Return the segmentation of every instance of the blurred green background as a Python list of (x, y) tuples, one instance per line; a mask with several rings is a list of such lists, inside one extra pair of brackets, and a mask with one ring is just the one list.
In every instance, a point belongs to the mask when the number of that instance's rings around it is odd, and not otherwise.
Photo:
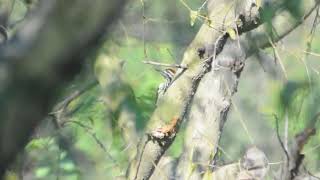
[[(281, 136), (285, 130), (285, 119), (288, 118), (288, 132), (290, 137), (301, 131), (319, 111), (320, 95), (319, 91), (320, 51), (320, 33), (318, 27), (310, 34), (313, 21), (315, 17), (314, 14), (300, 27), (280, 42), (276, 49), (269, 48), (265, 51), (278, 69), (278, 75), (265, 72), (256, 57), (252, 57), (248, 60), (240, 81), (238, 91), (234, 97), (233, 105), (223, 132), (219, 150), (219, 164), (236, 162), (246, 149), (251, 146), (256, 146), (262, 149), (267, 155), (271, 164), (271, 168), (276, 169), (281, 165), (283, 154), (276, 136), (274, 113), (279, 119), (279, 124)], [(157, 0), (132, 0), (128, 4), (121, 18), (108, 33), (108, 38), (95, 54), (88, 58), (84, 66), (83, 72), (77, 76), (71, 84), (67, 85), (60, 97), (60, 101), (87, 82), (95, 80), (94, 67), (96, 58), (103, 54), (115, 57), (125, 62), (123, 66), (123, 77), (132, 89), (136, 105), (139, 110), (138, 121), (142, 124), (141, 133), (143, 132), (143, 126), (147, 121), (155, 107), (155, 99), (157, 86), (165, 80), (154, 69), (151, 65), (145, 64), (141, 61), (148, 60), (169, 63), (179, 63), (184, 51), (195, 35), (203, 22), (202, 18), (192, 19), (191, 12), (181, 1)], [(22, 173), (25, 178), (36, 179), (111, 179), (125, 174), (129, 159), (127, 149), (135, 146), (128, 147), (116, 126), (111, 125), (113, 120), (106, 112), (110, 108), (103, 100), (103, 88), (98, 84), (73, 101), (68, 108), (77, 108), (67, 119), (76, 123), (67, 123), (63, 128), (56, 130), (48, 119), (44, 121), (14, 165), (11, 171), (7, 175), (7, 179), (19, 179)], [(320, 137), (319, 132), (307, 145), (304, 150), (306, 157), (305, 164), (311, 172), (319, 172), (320, 162)], [(13, 34), (26, 13), (27, 7), (24, 1), (16, 0), (10, 20), (11, 24), (10, 35)], [(183, 145), (183, 132), (181, 132), (166, 154), (179, 158)], [(79, 155), (81, 164), (63, 147), (63, 143), (59, 142), (59, 133), (68, 138), (72, 144), (73, 149)], [(203, 5), (204, 0), (185, 0), (184, 2), (193, 10), (197, 10)], [(292, 8), (294, 13), (300, 4), (296, 4)], [(200, 12), (205, 16), (205, 7)], [(274, 60), (275, 52), (279, 56)], [(86, 170), (85, 174), (80, 172)]]

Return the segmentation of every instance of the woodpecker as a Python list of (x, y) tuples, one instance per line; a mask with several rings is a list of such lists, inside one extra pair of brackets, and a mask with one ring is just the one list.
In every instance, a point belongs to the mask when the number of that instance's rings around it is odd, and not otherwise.
[(157, 71), (164, 77), (166, 81), (162, 83), (158, 86), (156, 97), (156, 104), (158, 104), (159, 100), (163, 97), (165, 93), (171, 84), (173, 80), (176, 73), (176, 70), (175, 70), (171, 68), (168, 68), (164, 70), (156, 69), (156, 71)]

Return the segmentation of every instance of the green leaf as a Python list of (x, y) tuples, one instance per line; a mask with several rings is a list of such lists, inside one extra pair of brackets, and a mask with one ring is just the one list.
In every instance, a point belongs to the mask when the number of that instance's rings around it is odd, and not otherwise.
[(193, 26), (194, 26), (194, 24), (198, 16), (199, 11), (198, 13), (198, 11), (190, 10), (190, 25)]

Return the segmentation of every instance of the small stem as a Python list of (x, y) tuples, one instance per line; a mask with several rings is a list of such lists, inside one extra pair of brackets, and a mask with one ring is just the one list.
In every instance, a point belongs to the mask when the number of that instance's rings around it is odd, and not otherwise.
[(161, 63), (152, 61), (143, 61), (143, 63), (157, 66), (171, 67), (178, 68), (187, 69), (187, 67), (182, 65), (176, 64)]

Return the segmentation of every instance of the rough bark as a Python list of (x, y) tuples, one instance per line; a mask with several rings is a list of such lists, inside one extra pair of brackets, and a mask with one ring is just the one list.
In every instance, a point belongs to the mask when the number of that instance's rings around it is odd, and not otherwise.
[[(251, 1), (238, 1), (247, 3), (241, 4), (234, 9), (226, 8), (231, 1), (209, 1), (208, 5), (210, 17), (218, 19), (213, 16), (219, 13), (224, 17), (219, 16), (220, 20), (212, 21), (217, 24), (214, 29), (205, 24), (202, 26), (194, 40), (186, 51), (181, 65), (189, 67), (174, 82), (168, 90), (157, 108), (151, 117), (147, 132), (139, 148), (139, 152), (136, 160), (131, 167), (129, 175), (130, 179), (148, 179), (152, 174), (155, 167), (164, 153), (173, 141), (176, 134), (179, 130), (180, 123), (187, 117), (189, 122), (185, 140), (185, 152), (182, 157), (179, 164), (176, 178), (186, 179), (188, 176), (192, 179), (201, 179), (205, 170), (210, 170), (209, 166), (214, 164), (213, 159), (215, 155), (221, 132), (231, 104), (231, 97), (236, 91), (240, 75), (245, 63), (245, 60), (259, 49), (269, 46), (270, 40), (269, 35), (273, 41), (277, 41), (289, 33), (303, 21), (313, 10), (319, 1), (310, 0), (303, 9), (306, 15), (297, 21), (289, 21), (291, 25), (283, 27), (281, 23), (283, 19), (292, 19), (288, 13), (275, 17), (273, 26), (280, 36), (275, 36), (266, 33), (265, 28), (261, 26), (255, 29), (260, 23), (256, 16), (257, 10), (251, 7)], [(230, 38), (230, 31), (234, 30), (239, 34), (246, 33), (236, 38)], [(237, 16), (241, 21), (241, 23), (234, 23)]]
[[(178, 176), (182, 179), (189, 177), (193, 179), (201, 179), (201, 177), (205, 171), (214, 169), (214, 157), (217, 151), (219, 141), (227, 115), (228, 111), (230, 108), (232, 95), (236, 92), (239, 81), (241, 71), (236, 74), (230, 66), (220, 66), (208, 73), (202, 80), (199, 86), (192, 105), (186, 132), (184, 150), (178, 168)], [(234, 41), (230, 40), (229, 44), (227, 43), (222, 51), (217, 58), (217, 64), (225, 64), (224, 62), (229, 59), (233, 59), (230, 64), (245, 64), (245, 60), (258, 50), (258, 49), (270, 46), (268, 36), (273, 37), (265, 31), (265, 27), (262, 26), (241, 36), (238, 40)], [(287, 35), (307, 18), (311, 13), (319, 2), (320, 1), (309, 1), (303, 9), (305, 15), (296, 21), (285, 12), (276, 16), (273, 22), (273, 26), (278, 35), (272, 41), (277, 41)], [(292, 19), (290, 26), (281, 24), (286, 20), (289, 20)], [(230, 55), (235, 54), (242, 55), (238, 58), (235, 58)], [(190, 171), (186, 173), (186, 168)], [(212, 66), (215, 67), (214, 63)]]
[[(227, 30), (229, 28), (235, 31), (236, 23), (235, 24), (237, 17), (240, 22), (241, 20), (243, 25), (236, 30), (247, 31), (259, 24), (256, 16), (241, 19), (232, 13), (228, 14), (223, 19), (218, 23), (217, 27), (213, 28), (205, 24), (202, 26), (194, 40), (188, 48), (185, 53), (182, 61), (182, 65), (188, 68), (180, 74), (168, 90), (162, 100), (160, 100), (159, 105), (153, 114), (148, 124), (147, 132), (139, 148), (139, 152), (136, 160), (131, 168), (129, 177), (133, 179), (148, 179), (151, 175), (155, 166), (165, 151), (171, 144), (174, 139), (176, 131), (178, 132), (180, 124), (188, 114), (190, 107), (193, 102), (193, 97), (197, 90), (199, 84), (202, 79), (211, 69), (211, 63), (217, 61), (215, 56), (222, 52), (229, 37)], [(216, 11), (224, 9), (230, 2), (225, 2), (221, 1), (220, 6), (216, 6), (208, 11), (213, 14)], [(233, 53), (229, 54), (225, 51), (224, 56), (231, 59), (234, 58), (245, 58)], [(241, 63), (233, 67), (232, 72), (236, 74), (242, 67)]]

